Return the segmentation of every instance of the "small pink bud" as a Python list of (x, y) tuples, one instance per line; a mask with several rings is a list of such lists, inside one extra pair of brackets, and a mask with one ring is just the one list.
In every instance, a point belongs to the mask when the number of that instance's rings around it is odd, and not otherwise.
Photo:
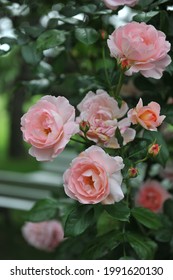
[(101, 37), (104, 41), (107, 37), (107, 34), (105, 30), (101, 29), (103, 30), (100, 30)]
[(86, 121), (82, 120), (79, 125), (81, 131), (84, 132), (85, 135), (90, 128), (90, 125), (88, 121)]
[(137, 168), (133, 167), (131, 167), (130, 169), (129, 167), (128, 174), (130, 178), (134, 178), (138, 176), (138, 172), (139, 173)]
[(160, 151), (161, 146), (158, 145), (160, 144), (153, 144), (149, 146), (148, 153), (149, 154), (152, 156), (155, 156), (153, 157), (157, 156)]

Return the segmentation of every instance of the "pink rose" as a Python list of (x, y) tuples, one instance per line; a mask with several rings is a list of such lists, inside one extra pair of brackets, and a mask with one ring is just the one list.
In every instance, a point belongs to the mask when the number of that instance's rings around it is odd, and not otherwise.
[(38, 249), (50, 252), (54, 250), (63, 240), (64, 236), (64, 232), (61, 224), (54, 220), (50, 220), (52, 221), (47, 221), (36, 223), (27, 222), (22, 228), (22, 233), (25, 240), (32, 246)]
[(79, 131), (78, 125), (74, 122), (75, 116), (75, 110), (73, 106), (69, 104), (68, 100), (64, 97), (60, 96), (59, 97), (49, 96), (44, 96), (33, 106), (29, 110), (21, 119), (21, 129), (23, 133), (24, 140), (32, 145), (29, 151), (30, 155), (34, 156), (39, 161), (49, 161), (55, 158), (58, 154), (62, 152), (72, 136)]
[(166, 199), (170, 198), (171, 196), (161, 185), (158, 181), (154, 180), (149, 180), (144, 183), (141, 186), (139, 190), (136, 195), (135, 200), (135, 204), (138, 206), (142, 207), (147, 208), (156, 213), (160, 212), (162, 211), (163, 203), (164, 203)]
[(118, 6), (127, 5), (127, 6), (131, 6), (131, 7), (137, 4), (138, 0), (103, 0), (106, 6), (111, 9), (114, 10), (118, 8)]
[(136, 107), (130, 110), (129, 109), (128, 116), (129, 118), (132, 123), (135, 124), (139, 123), (141, 126), (148, 130), (155, 131), (156, 131), (158, 126), (161, 125), (161, 124), (165, 118), (165, 116), (164, 115), (160, 116), (160, 106), (158, 103), (154, 102), (150, 102), (147, 106), (143, 106), (143, 102), (141, 98), (140, 99)]
[(122, 105), (119, 109), (118, 102), (105, 91), (100, 89), (96, 91), (96, 95), (94, 92), (90, 91), (81, 102), (77, 107), (80, 112), (80, 116), (75, 120), (79, 123), (83, 123), (83, 121), (88, 123), (88, 129), (86, 134), (87, 138), (100, 145), (111, 148), (119, 148), (119, 144), (117, 138), (116, 140), (115, 133), (118, 126), (124, 140), (124, 145), (129, 142), (133, 140), (135, 136), (135, 130), (128, 128), (131, 124), (129, 120), (126, 118), (118, 122), (118, 119), (122, 118), (125, 114), (127, 112), (128, 108), (127, 104), (123, 101)]
[(103, 149), (97, 146), (92, 146), (81, 153), (78, 157), (73, 160), (69, 169), (65, 171), (63, 178), (64, 182), (65, 193), (70, 197), (78, 201), (83, 204), (95, 204), (100, 202), (104, 204), (112, 204), (119, 201), (123, 199), (124, 195), (121, 189), (122, 178), (121, 171), (120, 171), (124, 166), (122, 158), (118, 156), (112, 157), (105, 153)]
[(166, 67), (171, 63), (171, 59), (169, 55), (167, 55), (170, 49), (170, 42), (166, 41), (166, 37), (164, 33), (156, 30), (154, 26), (143, 23), (132, 22), (116, 29), (109, 37), (107, 42), (110, 50), (111, 56), (116, 58), (123, 68), (128, 70), (124, 73), (129, 76), (133, 73), (140, 72), (143, 76), (147, 77), (151, 77), (157, 79), (161, 78), (162, 74)]

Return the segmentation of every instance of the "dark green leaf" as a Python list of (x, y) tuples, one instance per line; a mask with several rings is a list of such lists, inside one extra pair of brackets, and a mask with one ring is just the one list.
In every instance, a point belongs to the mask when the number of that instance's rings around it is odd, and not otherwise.
[(58, 207), (58, 201), (54, 199), (42, 199), (44, 200), (39, 200), (33, 207), (26, 215), (26, 219), (27, 221), (38, 222), (48, 220), (54, 218), (55, 215), (57, 211)]
[(93, 244), (90, 247), (87, 252), (87, 257), (90, 259), (98, 259), (102, 258), (106, 255), (111, 251), (118, 247), (119, 245), (122, 241), (123, 240), (122, 233), (113, 231), (111, 232), (110, 232), (101, 236), (97, 237), (93, 240)]
[(104, 205), (104, 208), (107, 213), (116, 219), (122, 221), (129, 221), (130, 214), (130, 210), (127, 205), (123, 202), (117, 202), (119, 203), (115, 203), (111, 205)]
[(37, 48), (40, 52), (41, 51), (58, 46), (64, 43), (66, 39), (65, 34), (66, 33), (62, 30), (59, 30), (54, 29), (46, 31), (39, 36), (37, 40)]
[(160, 11), (151, 11), (146, 13), (144, 12), (139, 13), (133, 17), (133, 20), (139, 22), (148, 22), (150, 19), (160, 13), (158, 12)]
[(156, 158), (157, 162), (158, 162), (163, 166), (165, 166), (167, 161), (169, 158), (169, 151), (167, 147), (167, 145), (162, 136), (160, 132), (158, 131), (151, 131), (145, 130), (143, 136), (143, 138), (149, 139), (151, 142), (152, 143), (154, 142), (159, 144), (161, 147), (160, 151)]
[(151, 240), (140, 235), (135, 233), (130, 232), (126, 232), (125, 236), (130, 245), (136, 253), (140, 259), (149, 260), (153, 259), (154, 258), (154, 254), (157, 248), (157, 244)]
[(160, 30), (165, 33), (167, 34), (168, 33), (169, 25), (169, 17), (167, 12), (165, 11), (160, 11), (160, 26), (159, 30)]
[(1, 37), (0, 40), (0, 44), (7, 44), (11, 46), (11, 45), (15, 45), (17, 42), (18, 41), (14, 38), (6, 37)]
[(164, 212), (169, 218), (172, 222), (173, 224), (173, 199), (170, 199), (166, 200), (163, 206)]
[(94, 213), (92, 206), (84, 205), (80, 205), (71, 211), (67, 218), (66, 222), (65, 223), (65, 236), (76, 236), (82, 233), (93, 223)]
[(167, 105), (163, 107), (162, 106), (161, 114), (166, 115), (165, 121), (168, 123), (169, 123), (173, 125), (173, 106), (171, 105)]
[(152, 9), (160, 5), (169, 1), (170, 0), (159, 0), (155, 2), (149, 7)]
[(131, 211), (132, 216), (140, 223), (147, 227), (148, 228), (153, 229), (157, 229), (161, 227), (162, 225), (160, 220), (157, 214), (156, 214), (152, 212), (148, 209), (140, 207), (135, 207), (137, 208), (133, 208)]
[(22, 26), (22, 28), (25, 32), (25, 33), (34, 38), (37, 38), (44, 30), (44, 28), (40, 26), (41, 27), (34, 26), (24, 25), (26, 26)]
[(145, 7), (149, 5), (155, 1), (153, 0), (139, 0), (139, 4), (141, 7)]
[(130, 149), (128, 159), (136, 159), (134, 160), (139, 159), (141, 159), (145, 157), (146, 157), (148, 151), (148, 147), (150, 143), (150, 141), (145, 139), (141, 139), (140, 137), (140, 139), (136, 138), (134, 141), (135, 149)]
[(33, 65), (39, 63), (42, 57), (42, 56), (36, 49), (36, 47), (34, 43), (29, 43), (31, 44), (23, 45), (21, 49), (22, 55), (25, 61), (28, 63)]
[(97, 8), (97, 6), (93, 4), (90, 4), (80, 7), (80, 12), (87, 13), (87, 14), (91, 14), (95, 13), (95, 12)]
[(173, 235), (173, 229), (172, 231), (168, 229), (164, 228), (162, 229), (161, 229), (156, 233), (155, 237), (157, 241), (162, 242), (169, 242), (171, 239)]
[(98, 32), (95, 29), (91, 28), (77, 28), (75, 31), (75, 35), (76, 39), (83, 43), (87, 45), (90, 45), (94, 43), (98, 40), (99, 36)]

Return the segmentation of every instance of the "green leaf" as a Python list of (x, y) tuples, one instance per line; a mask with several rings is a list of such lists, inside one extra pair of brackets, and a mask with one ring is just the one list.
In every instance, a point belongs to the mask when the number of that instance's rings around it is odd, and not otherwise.
[(87, 14), (91, 14), (95, 13), (95, 12), (97, 8), (97, 6), (93, 4), (90, 4), (80, 7), (80, 12), (87, 13)]
[(1, 37), (0, 40), (0, 44), (7, 44), (11, 46), (17, 44), (17, 42), (16, 38), (5, 37)]
[(162, 108), (161, 113), (161, 114), (166, 115), (165, 121), (168, 123), (172, 124), (173, 126), (173, 107), (170, 103), (170, 105), (167, 105)]
[(125, 236), (130, 245), (136, 253), (140, 259), (148, 260), (152, 260), (154, 258), (154, 254), (157, 248), (157, 244), (151, 240), (140, 235), (135, 233), (130, 232), (126, 232)]
[(98, 32), (95, 29), (91, 28), (76, 28), (75, 33), (75, 35), (76, 39), (83, 43), (87, 45), (90, 45), (94, 43), (98, 40), (99, 36)]
[(148, 228), (153, 229), (157, 229), (161, 227), (162, 225), (160, 220), (157, 214), (156, 214), (152, 212), (148, 209), (140, 207), (135, 207), (137, 208), (133, 208), (131, 211), (132, 216), (140, 223), (147, 227)]
[(129, 221), (130, 214), (130, 210), (127, 205), (123, 202), (119, 202), (111, 205), (104, 205), (104, 208), (107, 213), (116, 219), (122, 221)]
[(144, 158), (147, 154), (148, 150), (148, 146), (150, 145), (150, 141), (146, 139), (136, 138), (134, 141), (134, 143), (135, 149), (130, 149), (128, 159), (133, 159), (137, 160), (135, 159), (140, 159)]
[(98, 259), (102, 258), (110, 252), (119, 246), (119, 245), (123, 240), (123, 238), (122, 233), (116, 231), (112, 231), (110, 232), (105, 234), (101, 236), (96, 237), (93, 241), (93, 243), (87, 251), (86, 253), (88, 259)]
[(66, 33), (62, 30), (59, 30), (54, 29), (46, 31), (39, 36), (36, 42), (38, 51), (41, 51), (58, 46), (64, 43), (66, 39), (65, 34)]
[(167, 199), (164, 203), (163, 208), (165, 215), (168, 216), (172, 223), (173, 223), (173, 199)]
[(170, 242), (171, 239), (173, 235), (173, 230), (168, 229), (164, 228), (160, 230), (156, 233), (155, 237), (157, 241), (162, 242)]
[(149, 5), (155, 1), (153, 0), (139, 0), (139, 4), (141, 7), (145, 7)]
[(139, 22), (146, 22), (146, 23), (152, 18), (158, 14), (159, 14), (159, 11), (151, 11), (146, 13), (144, 12), (139, 13), (133, 17), (133, 20)]
[(38, 222), (53, 219), (57, 211), (58, 207), (58, 201), (54, 199), (49, 199), (51, 198), (47, 199), (39, 200), (25, 216), (27, 221)]
[(40, 26), (39, 27), (35, 26), (24, 25), (23, 27), (22, 25), (22, 28), (25, 32), (27, 34), (33, 38), (37, 38), (44, 30), (44, 28)]
[(25, 61), (30, 64), (34, 65), (40, 62), (40, 61), (42, 57), (42, 56), (36, 49), (36, 45), (33, 43), (29, 43), (31, 44), (23, 45), (21, 49), (22, 55)]
[(159, 30), (160, 30), (165, 33), (167, 34), (169, 29), (169, 17), (167, 12), (165, 11), (160, 11), (160, 25)]
[(93, 207), (89, 205), (80, 205), (71, 211), (67, 218), (66, 222), (65, 223), (65, 227), (64, 232), (65, 230), (65, 236), (75, 236), (79, 235), (85, 231), (93, 222), (94, 212)]
[(159, 144), (161, 147), (159, 154), (157, 155), (155, 159), (163, 166), (165, 166), (167, 161), (169, 158), (169, 151), (167, 147), (167, 145), (162, 136), (160, 132), (158, 131), (151, 131), (145, 130), (143, 136), (143, 138), (148, 139), (152, 142), (151, 143), (155, 142)]

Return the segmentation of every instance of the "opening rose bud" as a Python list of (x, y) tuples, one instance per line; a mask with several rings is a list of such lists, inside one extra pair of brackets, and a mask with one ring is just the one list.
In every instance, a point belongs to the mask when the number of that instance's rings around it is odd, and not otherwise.
[(154, 144), (150, 145), (150, 146), (148, 150), (148, 154), (150, 154), (152, 156), (157, 156), (160, 151), (161, 147), (161, 146), (158, 145), (160, 144)]
[(132, 167), (130, 168), (129, 168), (128, 172), (129, 178), (134, 178), (138, 176), (139, 172), (137, 168), (133, 167)]
[(143, 105), (143, 102), (141, 98), (140, 99), (136, 107), (132, 109), (130, 109), (128, 113), (128, 117), (132, 123), (133, 124), (139, 124), (143, 127), (148, 130), (155, 131), (157, 131), (157, 127), (161, 125), (161, 124), (165, 118), (164, 114), (160, 116), (160, 105), (156, 102), (151, 102), (146, 106)]

